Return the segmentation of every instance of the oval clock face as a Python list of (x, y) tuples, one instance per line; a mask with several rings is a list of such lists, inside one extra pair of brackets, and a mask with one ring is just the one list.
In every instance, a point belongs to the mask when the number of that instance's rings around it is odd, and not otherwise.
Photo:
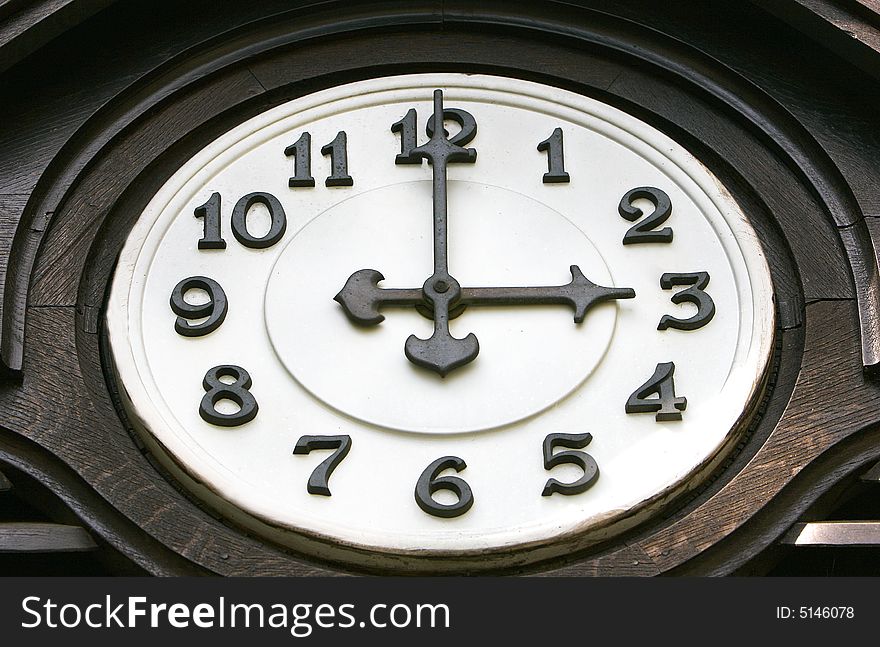
[(141, 214), (121, 253), (106, 311), (113, 366), (128, 416), (152, 450), (197, 497), (257, 533), (315, 556), (359, 566), (435, 570), (518, 564), (563, 554), (601, 541), (660, 511), (670, 498), (697, 485), (736, 442), (761, 396), (773, 344), (774, 314), (771, 278), (756, 234), (736, 203), (707, 168), (664, 134), (618, 109), (570, 92), (531, 82), (484, 75), (428, 74), (390, 77), (348, 84), (291, 101), (244, 122), (201, 150), (167, 181)]

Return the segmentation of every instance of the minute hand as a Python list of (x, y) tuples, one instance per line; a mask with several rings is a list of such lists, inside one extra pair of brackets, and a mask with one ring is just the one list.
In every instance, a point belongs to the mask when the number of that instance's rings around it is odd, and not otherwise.
[(462, 340), (451, 336), (448, 323), (450, 307), (456, 304), (461, 295), (460, 284), (449, 274), (447, 253), (447, 164), (451, 162), (474, 162), (476, 152), (453, 144), (445, 136), (443, 125), (443, 100), (442, 91), (438, 89), (434, 93), (433, 133), (429, 141), (422, 146), (412, 149), (411, 154), (426, 159), (433, 168), (433, 220), (434, 272), (424, 283), (422, 290), (425, 299), (433, 308), (434, 331), (431, 337), (425, 340), (410, 334), (405, 344), (405, 353), (409, 360), (416, 364), (435, 371), (443, 377), (450, 371), (474, 360), (480, 351), (477, 337), (472, 333)]

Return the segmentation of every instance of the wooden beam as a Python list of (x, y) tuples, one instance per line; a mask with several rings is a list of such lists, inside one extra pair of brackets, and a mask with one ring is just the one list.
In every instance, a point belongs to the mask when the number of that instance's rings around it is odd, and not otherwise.
[(78, 552), (94, 550), (97, 546), (91, 536), (82, 527), (48, 523), (16, 522), (0, 523), (0, 553), (42, 553), (65, 552)]
[(822, 522), (796, 523), (781, 540), (782, 544), (798, 546), (819, 547), (861, 546), (872, 547), (880, 546), (880, 521), (830, 521)]
[(849, 4), (832, 0), (752, 0), (753, 3), (789, 24), (817, 42), (817, 53), (823, 48), (829, 49), (874, 77), (880, 79), (880, 30), (877, 26), (879, 20), (880, 4), (875, 0), (861, 0)]
[(875, 482), (880, 482), (880, 462), (878, 462), (864, 474), (860, 477), (862, 481)]
[(74, 27), (110, 4), (113, 0), (42, 0), (19, 2), (12, 0), (0, 4), (0, 71), (7, 69), (64, 32)]

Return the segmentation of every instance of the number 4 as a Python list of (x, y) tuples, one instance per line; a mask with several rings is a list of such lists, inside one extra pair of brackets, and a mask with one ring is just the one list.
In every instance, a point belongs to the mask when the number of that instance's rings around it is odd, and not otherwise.
[[(674, 362), (658, 363), (654, 373), (651, 378), (630, 395), (625, 406), (626, 413), (651, 413), (656, 412), (656, 421), (670, 421), (681, 420), (682, 416), (681, 412), (687, 408), (687, 399), (683, 397), (676, 397), (673, 378), (675, 367)], [(648, 398), (648, 396), (656, 393), (657, 398)]]

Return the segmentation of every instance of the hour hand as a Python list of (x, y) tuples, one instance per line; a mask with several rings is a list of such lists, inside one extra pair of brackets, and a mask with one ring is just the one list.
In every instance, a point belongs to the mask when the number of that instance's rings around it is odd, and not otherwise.
[[(457, 307), (473, 305), (478, 306), (493, 306), (565, 304), (574, 309), (574, 322), (581, 323), (591, 307), (607, 300), (634, 298), (635, 292), (630, 288), (612, 288), (600, 286), (587, 279), (577, 265), (570, 266), (572, 281), (562, 286), (533, 287), (462, 288)], [(335, 299), (343, 308), (346, 315), (353, 323), (364, 326), (380, 324), (385, 317), (378, 311), (384, 307), (426, 306), (423, 291), (419, 288), (406, 289), (382, 288), (377, 284), (385, 278), (380, 272), (369, 268), (353, 273)], [(460, 309), (451, 313), (453, 317), (460, 314)]]
[(464, 288), (463, 287), (460, 303), (467, 305), (506, 305), (510, 306), (560, 304), (570, 306), (574, 312), (574, 321), (581, 324), (586, 314), (595, 304), (610, 300), (635, 298), (635, 291), (630, 288), (612, 288), (600, 286), (587, 279), (577, 265), (570, 265), (572, 280), (567, 284), (559, 286), (533, 287)]

